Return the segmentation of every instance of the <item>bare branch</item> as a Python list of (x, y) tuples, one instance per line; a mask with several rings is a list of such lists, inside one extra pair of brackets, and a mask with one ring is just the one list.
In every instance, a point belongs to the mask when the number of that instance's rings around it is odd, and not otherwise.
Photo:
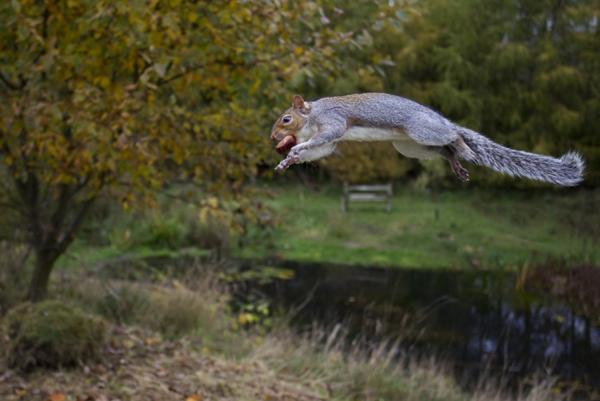
[(198, 66), (191, 67), (182, 72), (175, 74), (172, 76), (168, 78), (164, 79), (160, 79), (157, 83), (159, 86), (170, 82), (178, 79), (190, 73), (198, 70), (204, 67), (204, 65), (196, 65)]
[(64, 233), (60, 239), (59, 237), (56, 247), (56, 251), (59, 256), (64, 252), (74, 239), (74, 235), (79, 228), (83, 222), (90, 208), (98, 197), (94, 196), (84, 202), (71, 223)]

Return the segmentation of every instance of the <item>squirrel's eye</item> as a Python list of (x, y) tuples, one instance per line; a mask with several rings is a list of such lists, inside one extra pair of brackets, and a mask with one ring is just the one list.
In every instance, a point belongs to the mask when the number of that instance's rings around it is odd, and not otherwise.
[(286, 115), (282, 118), (282, 122), (285, 124), (289, 124), (292, 120), (292, 117), (290, 115)]

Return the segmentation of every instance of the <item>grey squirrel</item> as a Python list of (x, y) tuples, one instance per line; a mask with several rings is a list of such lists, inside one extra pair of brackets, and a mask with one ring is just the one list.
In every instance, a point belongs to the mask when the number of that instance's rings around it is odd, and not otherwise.
[(291, 107), (278, 118), (272, 128), (271, 139), (277, 142), (276, 148), (279, 153), (290, 152), (277, 166), (275, 171), (283, 171), (294, 164), (320, 159), (333, 153), (338, 141), (390, 141), (397, 151), (407, 157), (422, 159), (442, 157), (448, 160), (452, 170), (461, 181), (469, 181), (469, 172), (460, 164), (459, 159), (485, 166), (502, 173), (551, 183), (563, 186), (575, 186), (583, 180), (584, 161), (577, 152), (569, 152), (558, 158), (516, 150), (505, 147), (470, 129), (457, 125), (431, 109), (406, 98), (382, 93), (365, 93), (344, 96), (324, 98), (306, 103), (301, 96), (295, 95)]

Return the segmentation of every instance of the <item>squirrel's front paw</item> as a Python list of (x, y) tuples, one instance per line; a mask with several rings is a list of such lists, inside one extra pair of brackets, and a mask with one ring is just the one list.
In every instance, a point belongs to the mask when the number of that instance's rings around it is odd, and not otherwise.
[(296, 155), (289, 155), (276, 166), (275, 171), (279, 172), (283, 172), (284, 171), (292, 165), (295, 164), (299, 163), (300, 161), (299, 157)]
[(287, 159), (284, 159), (275, 167), (275, 171), (278, 172), (282, 172), (286, 170), (289, 166), (287, 164)]

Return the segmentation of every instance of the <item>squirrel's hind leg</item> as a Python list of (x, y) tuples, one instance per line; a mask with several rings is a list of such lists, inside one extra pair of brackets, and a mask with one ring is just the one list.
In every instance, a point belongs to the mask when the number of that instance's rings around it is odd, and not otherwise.
[(470, 176), (468, 170), (466, 169), (460, 164), (457, 153), (452, 146), (445, 146), (437, 148), (442, 157), (444, 157), (449, 163), (451, 169), (458, 179), (463, 182), (470, 182)]
[(463, 182), (469, 182), (470, 180), (470, 176), (468, 170), (466, 169), (462, 166), (457, 158), (454, 158), (449, 160), (449, 162), (451, 169), (458, 178), (460, 180)]

